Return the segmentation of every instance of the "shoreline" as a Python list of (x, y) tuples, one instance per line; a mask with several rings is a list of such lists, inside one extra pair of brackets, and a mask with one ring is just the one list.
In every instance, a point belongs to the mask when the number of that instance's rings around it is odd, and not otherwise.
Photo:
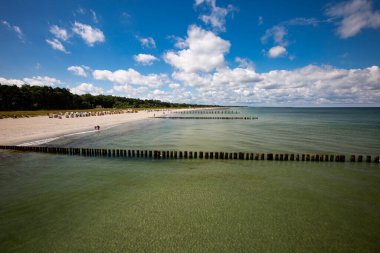
[(86, 117), (70, 118), (64, 118), (60, 119), (56, 118), (50, 118), (47, 116), (39, 116), (27, 118), (20, 118), (14, 119), (12, 118), (0, 119), (0, 145), (18, 145), (23, 146), (34, 145), (38, 145), (52, 141), (62, 137), (93, 132), (99, 130), (94, 130), (94, 126), (100, 125), (100, 132), (119, 125), (148, 119), (157, 116), (161, 116), (167, 113), (178, 111), (188, 110), (190, 109), (176, 109), (172, 110), (144, 111), (140, 111), (137, 113), (128, 113)]

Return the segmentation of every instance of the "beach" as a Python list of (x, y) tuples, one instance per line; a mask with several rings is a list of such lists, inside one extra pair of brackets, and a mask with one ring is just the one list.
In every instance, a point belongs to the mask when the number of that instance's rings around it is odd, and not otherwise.
[(161, 116), (169, 112), (160, 110), (154, 111), (140, 111), (137, 113), (130, 113), (114, 114), (99, 116), (95, 116), (71, 118), (50, 118), (47, 116), (41, 116), (25, 118), (20, 118), (14, 119), (12, 118), (0, 119), (0, 144), (5, 145), (17, 145), (43, 143), (44, 140), (51, 140), (61, 136), (80, 133), (83, 132), (96, 131), (93, 126), (100, 126), (100, 130), (109, 128), (121, 124), (144, 120), (156, 116)]

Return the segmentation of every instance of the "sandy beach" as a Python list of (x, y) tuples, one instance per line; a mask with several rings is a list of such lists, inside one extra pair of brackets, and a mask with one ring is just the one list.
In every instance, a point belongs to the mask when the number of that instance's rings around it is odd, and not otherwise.
[(83, 132), (94, 131), (94, 126), (99, 125), (101, 131), (113, 126), (130, 122), (142, 120), (156, 116), (160, 116), (168, 112), (160, 111), (141, 111), (137, 113), (129, 113), (98, 116), (71, 118), (67, 118), (63, 117), (62, 119), (54, 118), (50, 118), (47, 116), (42, 116), (26, 118), (16, 118), (18, 119), (9, 118), (0, 120), (0, 145), (29, 145), (33, 144), (37, 141), (60, 137), (65, 135)]

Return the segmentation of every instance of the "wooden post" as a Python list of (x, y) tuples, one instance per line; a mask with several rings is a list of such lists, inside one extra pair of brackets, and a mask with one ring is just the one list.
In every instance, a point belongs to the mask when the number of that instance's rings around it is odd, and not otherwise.
[(355, 162), (356, 158), (355, 160), (355, 155), (351, 155), (350, 158), (350, 162)]
[(290, 157), (290, 161), (294, 161), (294, 154), (291, 154)]
[(363, 157), (364, 156), (360, 155), (358, 157), (358, 162), (362, 162), (363, 161)]
[(195, 159), (199, 158), (197, 156), (197, 152), (195, 150), (194, 155), (194, 159)]
[(270, 154), (267, 154), (267, 160), (271, 160), (272, 162), (273, 158), (273, 154), (272, 153), (268, 153)]
[(203, 159), (203, 152), (201, 150), (199, 153), (199, 158), (202, 159)]
[(366, 162), (369, 163), (371, 162), (371, 156), (366, 156)]

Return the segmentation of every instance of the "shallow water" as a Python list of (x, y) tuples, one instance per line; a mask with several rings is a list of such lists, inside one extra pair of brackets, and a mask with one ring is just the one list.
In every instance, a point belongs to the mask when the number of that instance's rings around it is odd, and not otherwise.
[(170, 150), (221, 151), (226, 152), (240, 151), (251, 152), (277, 152), (300, 153), (324, 153), (361, 154), (380, 155), (380, 109), (376, 108), (233, 108), (244, 116), (258, 116), (260, 120), (191, 120), (153, 119), (126, 125), (121, 125), (108, 130), (82, 135), (71, 136), (53, 141), (48, 145), (55, 146), (91, 147), (102, 148), (124, 148)]
[[(219, 160), (159, 160), (81, 157), (47, 154), (0, 151), (0, 252), (286, 252), (380, 252), (380, 165), (361, 163), (331, 163)], [(242, 114), (259, 116), (259, 120), (246, 121), (186, 120), (164, 120), (156, 119), (89, 134), (72, 136), (56, 140), (49, 145), (91, 147), (220, 151), (297, 152), (328, 152), (368, 154), (379, 154), (379, 109), (347, 109), (239, 108)]]

